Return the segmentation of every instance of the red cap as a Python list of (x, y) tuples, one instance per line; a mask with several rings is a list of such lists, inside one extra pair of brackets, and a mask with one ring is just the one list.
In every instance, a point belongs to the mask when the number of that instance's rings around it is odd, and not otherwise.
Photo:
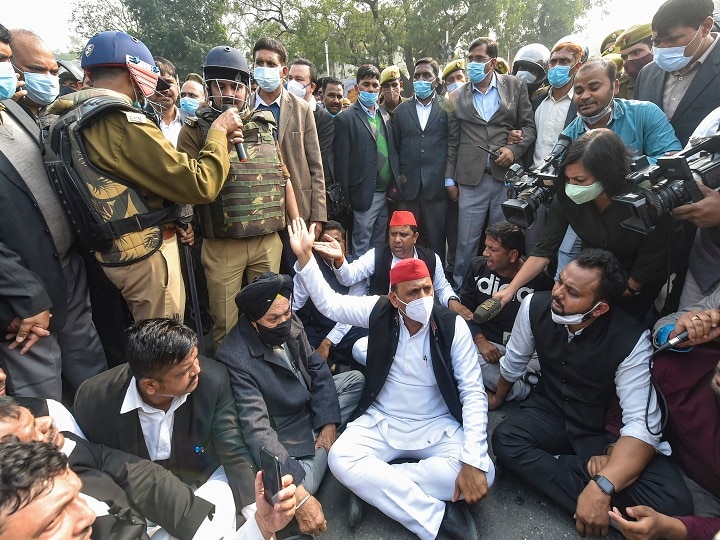
[(415, 217), (413, 213), (409, 211), (395, 211), (392, 215), (389, 226), (413, 226), (417, 227), (417, 223)]
[(390, 271), (390, 282), (391, 286), (396, 284), (402, 282), (420, 279), (430, 276), (428, 268), (424, 261), (414, 258), (410, 258), (399, 261)]

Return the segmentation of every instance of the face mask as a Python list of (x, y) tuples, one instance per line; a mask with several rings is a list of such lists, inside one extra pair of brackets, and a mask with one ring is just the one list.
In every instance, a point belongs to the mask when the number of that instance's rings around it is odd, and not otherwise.
[(182, 97), (180, 100), (180, 109), (188, 113), (189, 114), (194, 115), (197, 109), (200, 105), (200, 100), (194, 98), (186, 97)]
[(462, 87), (465, 83), (463, 82), (454, 82), (448, 85), (447, 84), (447, 89), (448, 93), (454, 92), (455, 91)]
[(578, 112), (577, 116), (583, 120), (587, 125), (591, 126), (596, 124), (608, 114), (612, 111), (612, 105), (615, 99), (611, 98), (611, 99), (607, 106), (603, 108), (600, 112), (592, 116), (587, 116), (583, 115)]
[(280, 72), (281, 68), (255, 67), (253, 75), (260, 88), (266, 92), (270, 93), (275, 91), (280, 86), (281, 82)]
[[(654, 60), (660, 69), (666, 72), (672, 72), (680, 70), (687, 66), (692, 60), (694, 55), (698, 52), (702, 44), (702, 39), (701, 41), (693, 54), (689, 56), (685, 56), (686, 46), (662, 48), (653, 47), (653, 52)], [(692, 39), (694, 40), (700, 30), (699, 27)]]
[(306, 93), (306, 88), (311, 85), (304, 86), (299, 82), (295, 80), (290, 80), (287, 85), (287, 90), (291, 93), (304, 100)]
[(473, 84), (477, 84), (483, 81), (486, 77), (485, 68), (490, 62), (490, 61), (484, 63), (482, 62), (470, 62), (468, 65), (468, 76)]
[(379, 94), (370, 92), (363, 91), (359, 91), (359, 95), (358, 98), (361, 104), (367, 108), (373, 107), (376, 104)]
[(531, 84), (537, 81), (537, 76), (534, 74), (528, 71), (519, 71), (514, 75), (517, 77), (526, 82), (527, 84)]
[(9, 62), (0, 62), (0, 100), (9, 98), (13, 96), (16, 90), (18, 81), (11, 63)]
[(548, 74), (548, 81), (552, 87), (556, 88), (560, 88), (566, 85), (571, 79), (569, 72), (574, 66), (556, 66), (549, 69)]
[(653, 53), (648, 53), (641, 58), (637, 59), (629, 60), (625, 61), (624, 66), (625, 71), (631, 79), (635, 79), (642, 68), (646, 65), (653, 61)]
[(290, 338), (291, 332), (291, 319), (287, 319), (287, 320), (279, 324), (273, 328), (269, 328), (262, 325), (258, 321), (256, 324), (259, 335), (262, 340), (269, 345), (275, 347), (280, 346)]
[(429, 97), (433, 93), (432, 83), (428, 81), (414, 81), (413, 85), (415, 94), (419, 99), (424, 99)]
[(39, 105), (44, 106), (51, 104), (58, 96), (59, 92), (59, 77), (54, 75), (23, 72), (24, 78), (26, 83), (27, 97)]
[(569, 325), (575, 325), (580, 324), (589, 318), (591, 313), (602, 303), (598, 301), (590, 310), (584, 313), (568, 315), (562, 315), (558, 314), (551, 310), (551, 315), (553, 322), (558, 324)]
[(433, 296), (425, 296), (425, 297), (406, 303), (398, 298), (398, 301), (406, 306), (404, 313), (407, 317), (425, 326), (429, 322), (432, 310), (434, 298)]
[(600, 182), (597, 181), (589, 185), (583, 186), (574, 184), (566, 183), (565, 190), (566, 195), (574, 202), (579, 205), (592, 201), (600, 195), (605, 190)]

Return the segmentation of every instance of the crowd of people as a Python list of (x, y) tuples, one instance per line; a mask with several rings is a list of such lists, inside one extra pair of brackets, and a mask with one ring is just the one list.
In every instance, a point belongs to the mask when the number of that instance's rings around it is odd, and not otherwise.
[[(469, 509), (509, 472), (556, 505), (584, 536), (606, 536), (612, 526), (629, 539), (705, 539), (720, 535), (720, 181), (720, 35), (711, 0), (667, 0), (648, 23), (611, 31), (595, 58), (575, 36), (520, 48), (511, 64), (498, 57), (498, 44), (488, 36), (472, 40), (464, 55), (443, 65), (429, 56), (415, 60), (405, 89), (400, 67), (362, 64), (351, 89), (335, 77), (319, 78), (313, 62), (289, 55), (281, 40), (263, 36), (248, 53), (221, 43), (207, 51), (200, 71), (181, 77), (172, 63), (123, 31), (103, 31), (87, 41), (78, 66), (57, 60), (40, 36), (27, 29), (0, 29), (0, 321), (6, 332), (0, 351), (0, 538), (234, 539), (305, 538), (331, 531), (317, 492), (328, 470), (349, 492), (344, 508), (349, 527), (359, 527), (367, 503), (422, 538), (477, 539), (477, 525)], [(522, 402), (490, 433), (487, 414), (508, 401)]]

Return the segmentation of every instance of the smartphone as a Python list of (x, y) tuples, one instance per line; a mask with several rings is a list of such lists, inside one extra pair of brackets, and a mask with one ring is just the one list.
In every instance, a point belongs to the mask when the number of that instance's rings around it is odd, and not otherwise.
[(263, 478), (264, 494), (265, 498), (269, 504), (273, 505), (278, 502), (278, 494), (282, 485), (281, 481), (280, 462), (279, 458), (263, 447), (260, 451), (261, 468), (263, 473)]

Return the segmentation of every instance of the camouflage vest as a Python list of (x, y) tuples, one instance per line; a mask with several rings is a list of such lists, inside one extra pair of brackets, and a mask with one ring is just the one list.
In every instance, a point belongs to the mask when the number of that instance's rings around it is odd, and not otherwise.
[(125, 266), (149, 257), (159, 249), (163, 242), (162, 225), (177, 220), (183, 206), (174, 204), (156, 211), (150, 208), (139, 187), (123, 179), (110, 176), (94, 166), (88, 159), (82, 134), (82, 130), (111, 112), (120, 110), (139, 115), (144, 114), (117, 96), (99, 95), (87, 99), (58, 119), (50, 129), (49, 149), (45, 152), (45, 165), (53, 185), (61, 200), (80, 241), (90, 250), (102, 266)]
[[(285, 186), (288, 179), (283, 172), (273, 132), (276, 128), (274, 117), (270, 111), (254, 111), (249, 115), (249, 119), (244, 121), (243, 130), (245, 150), (248, 158), (246, 162), (240, 162), (236, 150), (230, 152), (230, 170), (226, 183), (215, 201), (199, 208), (199, 212), (203, 226), (203, 236), (212, 239), (244, 238), (266, 235), (285, 228)], [(216, 115), (209, 107), (198, 110), (197, 123), (204, 141), (211, 123)]]

